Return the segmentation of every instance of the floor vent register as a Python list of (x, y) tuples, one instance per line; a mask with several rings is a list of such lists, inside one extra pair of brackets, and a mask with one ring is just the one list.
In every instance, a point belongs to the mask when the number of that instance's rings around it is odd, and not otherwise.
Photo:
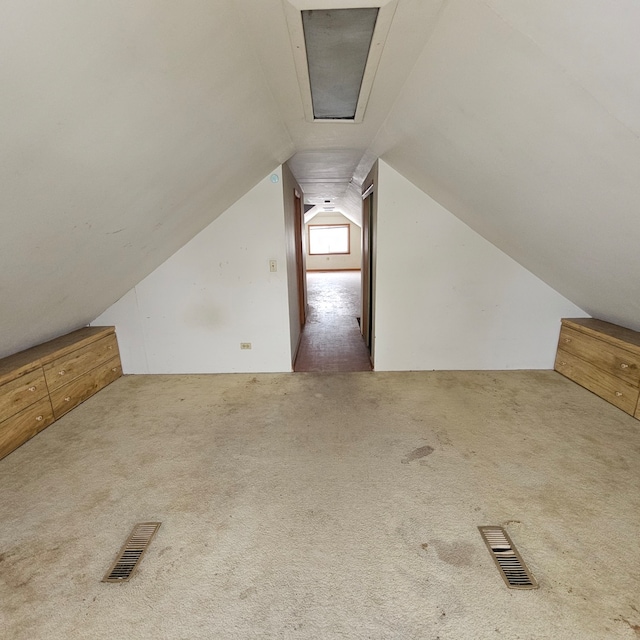
[(478, 528), (507, 586), (513, 589), (538, 589), (538, 583), (532, 575), (523, 560), (504, 528), (497, 526), (480, 526)]
[(143, 522), (135, 525), (131, 534), (124, 544), (110, 568), (101, 582), (118, 583), (129, 581), (131, 577), (148, 547), (151, 541), (161, 524), (160, 522)]

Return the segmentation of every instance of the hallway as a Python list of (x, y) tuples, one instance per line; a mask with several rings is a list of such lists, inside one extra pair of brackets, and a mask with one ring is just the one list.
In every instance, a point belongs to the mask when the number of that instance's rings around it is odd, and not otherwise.
[(332, 271), (330, 272), (310, 272), (306, 273), (308, 292), (308, 314), (294, 368), (295, 372), (341, 372), (368, 371), (372, 369), (368, 351), (364, 342), (357, 319), (361, 315), (360, 288), (360, 271)]

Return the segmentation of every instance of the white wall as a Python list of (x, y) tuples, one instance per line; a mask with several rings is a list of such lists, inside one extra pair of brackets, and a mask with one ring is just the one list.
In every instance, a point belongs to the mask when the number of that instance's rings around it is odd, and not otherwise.
[(376, 293), (375, 306), (375, 370), (485, 369), (552, 368), (561, 318), (586, 316), (584, 312), (488, 242), (384, 162), (380, 160), (378, 180)]
[[(273, 183), (268, 176), (92, 323), (96, 325), (115, 325), (122, 353), (123, 366), (125, 373), (190, 373), (291, 371), (291, 355), (283, 203), (282, 170), (277, 169), (278, 183)], [(278, 260), (278, 272), (270, 273), (268, 262), (271, 258)], [(252, 350), (240, 350), (240, 342), (252, 342)]]
[[(375, 367), (379, 370), (552, 368), (560, 318), (587, 315), (487, 241), (381, 160), (377, 184), (377, 232), (375, 318)], [(126, 373), (181, 373), (290, 371), (294, 336), (290, 326), (290, 294), (287, 261), (283, 185), (266, 178), (126, 295), (94, 321), (94, 325), (115, 324)], [(278, 259), (278, 272), (269, 273), (268, 259)], [(240, 351), (239, 342), (252, 342), (253, 349)], [(274, 173), (282, 180), (282, 169)]]
[[(352, 222), (342, 214), (334, 213), (319, 213), (313, 217), (309, 223), (305, 225), (305, 232), (307, 240), (306, 247), (306, 265), (308, 270), (338, 270), (361, 269), (361, 227)], [(349, 224), (350, 228), (350, 254), (344, 255), (313, 255), (309, 254), (308, 234), (310, 225), (332, 225), (334, 224)]]

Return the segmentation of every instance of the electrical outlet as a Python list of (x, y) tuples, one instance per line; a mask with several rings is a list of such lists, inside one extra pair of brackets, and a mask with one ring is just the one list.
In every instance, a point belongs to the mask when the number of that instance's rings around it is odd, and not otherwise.
[(241, 342), (240, 345), (240, 349), (243, 350), (248, 350), (252, 349), (252, 344), (249, 342)]
[(270, 272), (277, 272), (277, 260), (269, 260), (269, 266)]

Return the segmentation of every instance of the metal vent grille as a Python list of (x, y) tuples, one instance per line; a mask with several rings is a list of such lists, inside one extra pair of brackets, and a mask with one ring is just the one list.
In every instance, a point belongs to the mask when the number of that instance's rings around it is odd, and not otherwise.
[(357, 107), (367, 62), (379, 11), (378, 7), (362, 8), (320, 9), (305, 10), (301, 12), (314, 118), (322, 119), (355, 120)]
[(124, 582), (129, 580), (161, 524), (160, 522), (143, 522), (135, 525), (131, 534), (124, 544), (110, 568), (105, 575), (102, 582)]
[(507, 533), (501, 526), (480, 526), (478, 528), (507, 586), (513, 589), (534, 589), (538, 588), (537, 582), (531, 574)]

